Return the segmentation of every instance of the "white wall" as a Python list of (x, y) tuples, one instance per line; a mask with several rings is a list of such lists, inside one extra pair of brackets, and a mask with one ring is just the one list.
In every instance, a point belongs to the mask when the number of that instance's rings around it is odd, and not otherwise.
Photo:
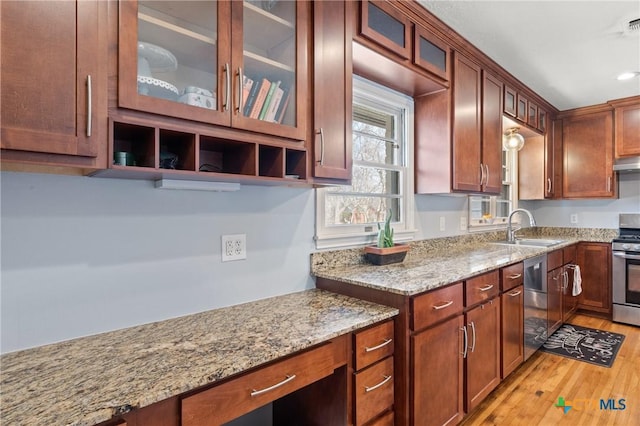
[[(217, 193), (153, 189), (153, 182), (35, 174), (1, 172), (1, 227), (0, 352), (7, 352), (259, 299), (314, 287), (314, 281), (309, 272), (309, 254), (314, 251), (314, 190), (280, 187), (243, 186), (238, 193)], [(579, 226), (617, 228), (617, 213), (640, 211), (640, 174), (621, 175), (620, 200), (541, 201), (520, 203), (533, 211), (540, 226), (570, 226), (569, 215), (575, 211), (579, 216)], [(464, 234), (460, 227), (460, 217), (467, 217), (467, 196), (417, 196), (415, 202), (416, 240)], [(220, 236), (235, 233), (247, 233), (248, 260), (222, 263), (220, 259)], [(440, 217), (445, 217), (445, 231), (440, 231)]]
[[(619, 199), (589, 200), (556, 200), (534, 201), (521, 201), (518, 206), (530, 209), (534, 215), (537, 225), (542, 226), (599, 228), (618, 228), (618, 213), (640, 213), (640, 173), (621, 173), (619, 177)], [(571, 214), (578, 214), (578, 223), (573, 225), (570, 221)]]
[[(314, 216), (313, 190), (292, 188), (244, 186), (237, 193), (219, 193), (154, 189), (152, 182), (3, 172), (1, 176), (1, 351), (6, 352), (258, 299), (314, 287), (308, 255), (313, 251)], [(247, 260), (221, 263), (221, 234), (247, 233)]]

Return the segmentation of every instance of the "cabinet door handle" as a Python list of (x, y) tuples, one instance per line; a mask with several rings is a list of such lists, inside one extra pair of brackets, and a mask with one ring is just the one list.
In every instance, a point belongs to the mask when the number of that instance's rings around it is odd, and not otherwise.
[(552, 180), (549, 178), (547, 178), (547, 193), (549, 193), (549, 195), (552, 191)]
[(509, 279), (513, 280), (521, 277), (523, 275), (520, 273), (516, 273), (518, 274), (513, 274), (508, 276)]
[(87, 137), (91, 137), (92, 131), (92, 80), (91, 75), (87, 75), (87, 111), (86, 134)]
[(371, 387), (365, 386), (365, 392), (370, 392), (382, 386), (388, 382), (392, 379), (392, 376), (383, 375), (384, 380), (377, 384)]
[(485, 180), (485, 185), (488, 185), (489, 183), (490, 174), (489, 165), (487, 164), (485, 164), (486, 171)]
[(522, 292), (523, 291), (519, 290), (518, 291), (510, 293), (509, 292), (509, 296), (514, 297), (519, 296)]
[(480, 178), (480, 184), (481, 186), (484, 185), (485, 173), (484, 168), (482, 163), (480, 163), (480, 169), (481, 173)]
[(223, 106), (223, 111), (227, 111), (229, 108), (229, 102), (230, 98), (231, 86), (229, 71), (229, 64), (225, 63), (224, 67), (225, 81), (225, 96)]
[(608, 176), (607, 179), (607, 192), (611, 192), (611, 188), (612, 180), (611, 176)]
[(320, 129), (315, 132), (320, 135), (320, 160), (318, 160), (318, 162), (321, 166), (324, 165), (324, 155), (325, 151), (324, 138), (323, 128), (318, 128)]
[(259, 390), (252, 390), (250, 396), (254, 397), (264, 393), (268, 392), (277, 388), (295, 379), (297, 375), (293, 374), (295, 375), (287, 375), (285, 379), (282, 381), (269, 387)]
[(470, 323), (472, 331), (472, 335), (473, 343), (471, 347), (471, 352), (475, 352), (474, 351), (476, 344), (476, 336), (475, 325), (473, 321)]
[(450, 306), (455, 302), (452, 300), (449, 301), (439, 305), (433, 305), (433, 309), (436, 310), (440, 310)]
[(389, 344), (394, 340), (392, 339), (386, 339), (380, 344), (376, 346), (372, 347), (365, 347), (365, 352), (371, 352), (382, 348)]
[(463, 331), (463, 348), (462, 357), (465, 358), (467, 357), (468, 341), (468, 335), (467, 331), (466, 326), (464, 326), (459, 329), (462, 331)]
[(493, 284), (489, 284), (489, 285), (482, 287), (478, 288), (479, 291), (484, 292), (485, 292), (493, 288), (494, 286)]
[(238, 96), (236, 112), (237, 114), (241, 114), (243, 109), (243, 79), (244, 81), (242, 69), (240, 66), (238, 69), (238, 90), (237, 92)]

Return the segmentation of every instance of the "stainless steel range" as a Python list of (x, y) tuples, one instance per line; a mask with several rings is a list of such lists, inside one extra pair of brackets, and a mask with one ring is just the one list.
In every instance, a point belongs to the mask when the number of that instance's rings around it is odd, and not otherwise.
[(612, 276), (613, 298), (613, 321), (640, 326), (640, 214), (619, 214), (619, 236), (612, 241)]

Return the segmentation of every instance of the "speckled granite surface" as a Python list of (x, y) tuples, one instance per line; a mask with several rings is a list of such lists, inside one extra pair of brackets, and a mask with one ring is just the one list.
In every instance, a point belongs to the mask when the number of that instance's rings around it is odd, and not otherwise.
[(311, 257), (312, 275), (404, 295), (415, 295), (507, 265), (581, 241), (610, 242), (618, 233), (618, 229), (560, 228), (541, 228), (525, 228), (518, 232), (518, 236), (527, 237), (565, 240), (562, 244), (547, 249), (539, 247), (501, 245), (494, 242), (505, 239), (504, 231), (481, 233), (412, 242), (409, 252), (403, 263), (384, 266), (375, 266), (368, 264), (364, 258), (362, 248), (313, 253)]
[(230, 376), (396, 315), (398, 310), (319, 290), (315, 289), (230, 307), (7, 354), (0, 357), (1, 378), (0, 385), (1, 410), (0, 425), (92, 425), (111, 418), (114, 414), (132, 407), (142, 407)]

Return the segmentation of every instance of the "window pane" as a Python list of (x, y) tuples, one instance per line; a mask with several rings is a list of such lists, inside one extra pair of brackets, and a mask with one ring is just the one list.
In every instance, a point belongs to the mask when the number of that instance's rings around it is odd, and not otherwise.
[(475, 196), (469, 198), (470, 208), (470, 218), (478, 220), (485, 218), (491, 218), (491, 200), (489, 196)]
[(384, 222), (389, 208), (392, 212), (393, 222), (397, 221), (400, 213), (400, 200), (397, 198), (389, 198), (351, 195), (345, 196), (334, 194), (327, 194), (326, 200), (325, 219), (325, 226), (349, 224), (368, 224)]
[(360, 105), (354, 105), (353, 118), (353, 157), (354, 161), (372, 162), (382, 164), (397, 164), (399, 142), (397, 132), (397, 124), (398, 118), (396, 115), (380, 111)]
[(331, 193), (340, 192), (357, 192), (369, 194), (381, 194), (396, 195), (400, 193), (400, 175), (399, 171), (387, 170), (373, 167), (353, 166), (352, 186), (342, 186), (330, 189)]

